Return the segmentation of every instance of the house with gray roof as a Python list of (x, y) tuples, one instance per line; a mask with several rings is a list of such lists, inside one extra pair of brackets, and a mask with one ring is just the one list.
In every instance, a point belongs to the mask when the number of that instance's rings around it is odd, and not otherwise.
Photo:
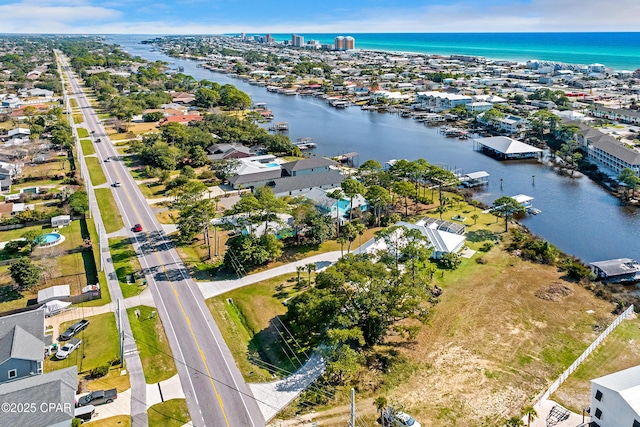
[(270, 186), (276, 196), (295, 195), (303, 194), (314, 188), (330, 189), (338, 186), (345, 179), (340, 171), (334, 168), (338, 164), (332, 160), (321, 157), (308, 158), (273, 166), (259, 172), (237, 175), (230, 178), (229, 182), (234, 189), (248, 188), (253, 192), (257, 187)]
[(640, 263), (634, 259), (626, 258), (621, 258), (595, 262), (589, 264), (592, 271), (597, 277), (605, 282), (627, 282), (640, 280)]
[(0, 318), (0, 384), (35, 375), (42, 375), (42, 365), (45, 355), (45, 347), (51, 344), (51, 336), (44, 335), (44, 310), (33, 310), (27, 312), (6, 316)]
[(232, 159), (246, 158), (251, 156), (255, 153), (252, 149), (241, 144), (228, 144), (223, 143), (219, 144), (214, 144), (206, 149), (209, 153), (207, 157), (213, 161), (217, 160)]
[(75, 406), (75, 397), (78, 386), (77, 367), (72, 365), (71, 367), (54, 371), (46, 374), (0, 384), (0, 402), (16, 407), (28, 408), (28, 410), (16, 411), (3, 411), (0, 424), (4, 426), (55, 427), (70, 427), (74, 418)]
[(636, 125), (640, 124), (640, 111), (636, 110), (626, 109), (617, 109), (609, 108), (601, 106), (596, 106), (591, 110), (589, 111), (590, 115), (594, 117), (617, 121), (619, 121), (630, 124), (634, 124)]

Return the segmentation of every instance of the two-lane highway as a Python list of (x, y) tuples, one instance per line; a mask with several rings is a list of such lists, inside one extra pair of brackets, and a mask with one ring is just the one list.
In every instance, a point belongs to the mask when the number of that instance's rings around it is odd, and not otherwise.
[[(193, 425), (216, 427), (263, 427), (265, 423), (256, 402), (244, 381), (227, 346), (204, 301), (204, 297), (189, 275), (173, 246), (126, 167), (119, 159), (119, 154), (110, 141), (65, 58), (61, 56), (63, 67), (85, 117), (84, 124), (92, 134), (97, 156), (100, 160), (110, 185), (118, 181), (120, 186), (111, 188), (151, 289), (156, 306), (169, 340), (191, 416)], [(141, 224), (144, 231), (136, 233), (132, 229), (135, 224)], [(102, 212), (103, 216), (116, 213)], [(94, 142), (99, 138), (101, 142)]]

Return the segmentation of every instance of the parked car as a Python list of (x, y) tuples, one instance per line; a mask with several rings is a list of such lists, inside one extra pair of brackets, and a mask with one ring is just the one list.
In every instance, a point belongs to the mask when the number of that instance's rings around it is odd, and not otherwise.
[(135, 232), (139, 232), (143, 231), (143, 228), (141, 224), (135, 224), (133, 227), (133, 231)]
[(102, 404), (110, 403), (117, 399), (117, 390), (115, 388), (108, 390), (103, 390), (93, 391), (79, 399), (76, 404), (76, 407), (91, 405), (95, 406)]
[(61, 360), (66, 358), (74, 351), (79, 347), (82, 342), (83, 341), (79, 339), (73, 338), (66, 343), (60, 348), (59, 348), (55, 354), (56, 358)]
[(77, 322), (72, 325), (64, 332), (60, 335), (59, 340), (65, 341), (70, 339), (77, 334), (86, 328), (89, 324), (88, 320), (84, 319), (78, 322)]
[(120, 187), (121, 185), (120, 181), (116, 181), (113, 183), (113, 187)]
[(386, 411), (383, 415), (383, 425), (391, 427), (421, 427), (421, 424), (410, 416), (409, 414), (399, 411)]
[(96, 141), (98, 143), (102, 142), (101, 141), (101, 138), (97, 138)]
[(106, 157), (108, 158), (105, 158), (104, 162), (110, 162), (111, 161), (110, 157)]

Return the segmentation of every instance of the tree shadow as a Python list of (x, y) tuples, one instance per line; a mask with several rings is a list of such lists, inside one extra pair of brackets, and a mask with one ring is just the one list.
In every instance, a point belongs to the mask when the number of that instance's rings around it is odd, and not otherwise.
[(13, 301), (18, 300), (24, 298), (24, 297), (18, 290), (14, 285), (7, 285), (0, 288), (0, 303)]

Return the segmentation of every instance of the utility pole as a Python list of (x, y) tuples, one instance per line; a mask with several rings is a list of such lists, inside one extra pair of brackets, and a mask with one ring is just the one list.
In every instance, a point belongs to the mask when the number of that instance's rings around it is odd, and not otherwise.
[(355, 391), (353, 387), (351, 390), (351, 405), (350, 422), (349, 427), (356, 427), (355, 421), (356, 417), (355, 410)]

